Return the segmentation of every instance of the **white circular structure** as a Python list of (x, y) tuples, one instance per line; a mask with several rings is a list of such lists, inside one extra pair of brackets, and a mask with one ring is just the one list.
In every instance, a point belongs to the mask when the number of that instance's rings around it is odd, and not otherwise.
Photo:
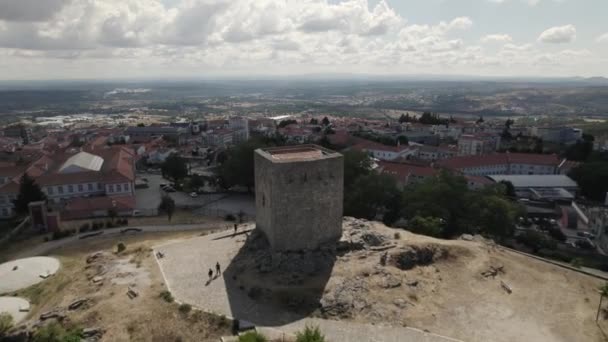
[(33, 257), (15, 260), (0, 264), (0, 294), (13, 292), (30, 286), (40, 282), (56, 273), (60, 266), (59, 260), (49, 257)]
[(0, 313), (7, 313), (13, 317), (13, 324), (17, 324), (22, 321), (26, 317), (29, 312), (30, 308), (30, 303), (25, 299), (17, 297), (0, 297)]

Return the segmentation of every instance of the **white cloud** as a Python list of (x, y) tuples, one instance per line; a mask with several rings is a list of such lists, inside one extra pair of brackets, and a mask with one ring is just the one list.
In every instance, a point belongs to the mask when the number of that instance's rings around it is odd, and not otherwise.
[[(95, 1), (73, 0), (47, 0), (63, 4), (45, 11), (14, 5), (21, 13), (19, 21), (0, 20), (0, 74), (4, 77), (96, 77), (158, 75), (164, 73), (174, 76), (208, 74), (341, 72), (400, 73), (503, 73), (527, 70), (542, 57), (551, 61), (557, 71), (580, 60), (594, 61), (591, 51), (565, 50), (552, 56), (539, 45), (515, 45), (511, 36), (500, 33), (481, 35), (481, 40), (472, 41), (463, 36), (463, 31), (471, 29), (475, 23), (468, 17), (458, 17), (444, 21), (421, 24), (411, 24), (384, 1), (350, 0), (335, 1), (321, 0), (177, 0), (171, 8), (162, 0), (111, 0)], [(550, 42), (565, 40), (562, 28), (553, 28), (543, 33)], [(28, 68), (22, 67), (26, 58)], [(482, 44), (494, 42), (497, 46)]]
[(470, 18), (466, 17), (460, 17), (453, 19), (448, 25), (448, 29), (450, 30), (454, 29), (458, 30), (462, 30), (469, 29), (473, 24), (472, 20)]
[(511, 36), (507, 34), (490, 34), (481, 38), (481, 42), (486, 43), (492, 42), (496, 42), (503, 43), (512, 42), (513, 40)]
[[(520, 2), (522, 2), (530, 6), (535, 6), (542, 2), (542, 0), (520, 0)], [(486, 0), (493, 3), (501, 4), (509, 2), (513, 2), (510, 0)], [(554, 2), (560, 2), (564, 0), (562, 0), (550, 0)]]
[(0, 20), (13, 21), (22, 22), (20, 21), (28, 22), (43, 21), (49, 19), (54, 15), (72, 0), (0, 0)]
[(562, 43), (568, 43), (574, 41), (576, 37), (576, 27), (573, 25), (566, 25), (564, 26), (559, 26), (550, 28), (541, 33), (538, 39), (538, 41), (546, 43), (553, 43), (557, 44)]
[(606, 33), (605, 33), (599, 36), (596, 40), (597, 42), (602, 43), (608, 43), (608, 32)]

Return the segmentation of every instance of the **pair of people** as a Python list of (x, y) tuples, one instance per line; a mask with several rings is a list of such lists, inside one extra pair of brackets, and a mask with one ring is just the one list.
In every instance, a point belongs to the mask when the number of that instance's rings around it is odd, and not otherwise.
[[(216, 265), (216, 277), (219, 277), (221, 274), (221, 270), (219, 262), (217, 262)], [(213, 276), (213, 270), (210, 268), (208, 272), (209, 278), (209, 280), (211, 280)]]

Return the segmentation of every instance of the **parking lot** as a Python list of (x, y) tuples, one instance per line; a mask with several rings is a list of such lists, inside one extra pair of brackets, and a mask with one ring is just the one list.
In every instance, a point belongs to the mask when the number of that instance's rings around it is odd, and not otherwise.
[[(223, 216), (229, 213), (236, 215), (239, 211), (245, 213), (247, 217), (251, 218), (255, 216), (255, 201), (253, 196), (248, 194), (235, 194), (225, 193), (203, 194), (193, 198), (188, 193), (176, 191), (176, 192), (167, 193), (175, 202), (177, 208), (188, 208), (192, 209), (194, 213), (206, 216)], [(141, 211), (143, 215), (155, 215), (162, 196), (165, 192), (160, 188), (160, 184), (166, 184), (171, 182), (156, 174), (138, 174), (138, 178), (143, 179), (147, 179), (148, 187), (135, 190), (136, 198), (136, 208)]]

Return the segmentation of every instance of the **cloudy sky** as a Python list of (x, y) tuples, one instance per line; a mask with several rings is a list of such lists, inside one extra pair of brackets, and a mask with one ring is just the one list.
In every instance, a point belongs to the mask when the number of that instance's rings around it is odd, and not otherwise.
[(608, 1), (604, 0), (0, 0), (0, 79), (126, 78), (239, 76), (344, 73), (407, 75), (415, 74), (510, 76), (608, 76)]

